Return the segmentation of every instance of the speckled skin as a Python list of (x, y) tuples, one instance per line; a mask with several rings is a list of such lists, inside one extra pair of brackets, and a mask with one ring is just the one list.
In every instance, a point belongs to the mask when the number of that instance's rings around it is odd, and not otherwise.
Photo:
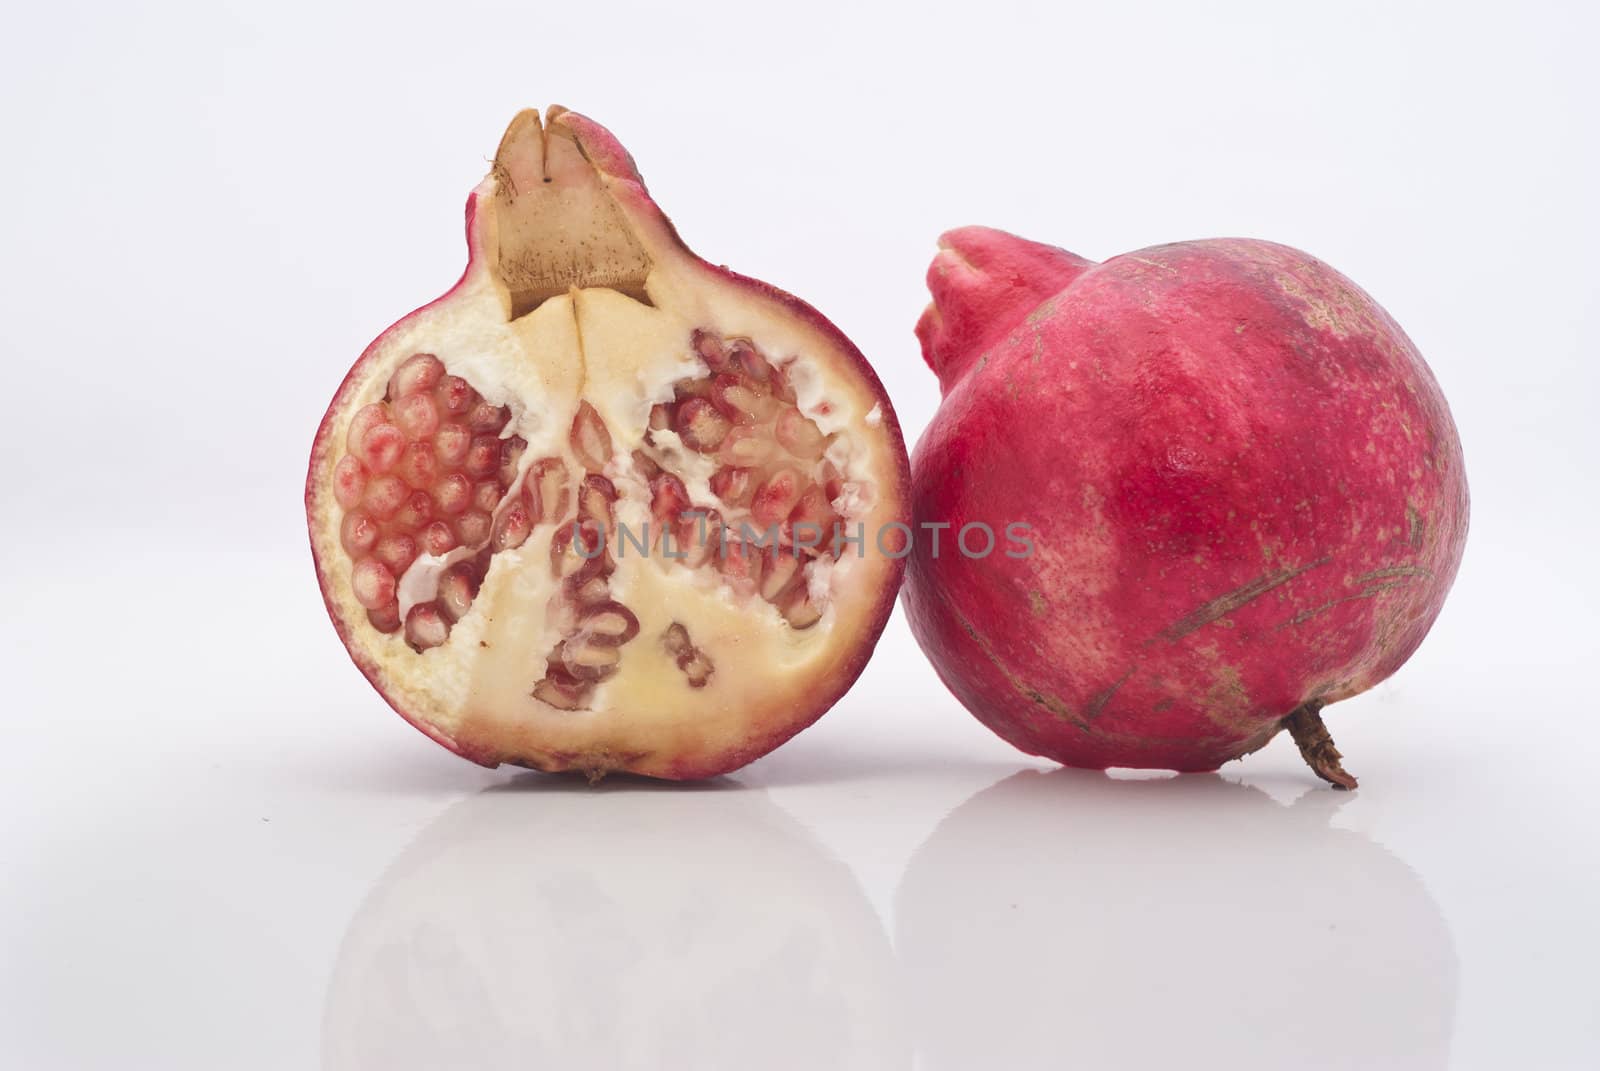
[(1263, 745), (1301, 704), (1352, 697), (1389, 676), (1416, 650), (1437, 616), (1459, 566), (1467, 532), (1468, 494), (1458, 433), (1432, 373), (1398, 325), (1352, 282), (1307, 254), (1268, 242), (1223, 238), (1154, 247), (1097, 264), (996, 231), (973, 227), (946, 235), (928, 277), (935, 301), (917, 328), (926, 359), (942, 380), (944, 403), (912, 454), (916, 521), (1032, 525), (1033, 555), (970, 560), (919, 533), (903, 593), (911, 628), (947, 686), (980, 720), (1021, 749), (1073, 766), (1208, 770)]

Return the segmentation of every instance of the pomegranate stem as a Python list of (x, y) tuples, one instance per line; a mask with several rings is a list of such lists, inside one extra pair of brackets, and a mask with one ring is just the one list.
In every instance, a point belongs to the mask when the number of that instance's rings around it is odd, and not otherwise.
[(1338, 789), (1351, 790), (1357, 787), (1357, 779), (1346, 771), (1341, 764), (1342, 755), (1336, 747), (1320, 714), (1325, 702), (1321, 700), (1310, 700), (1289, 714), (1283, 723), (1290, 733), (1303, 758), (1312, 771)]

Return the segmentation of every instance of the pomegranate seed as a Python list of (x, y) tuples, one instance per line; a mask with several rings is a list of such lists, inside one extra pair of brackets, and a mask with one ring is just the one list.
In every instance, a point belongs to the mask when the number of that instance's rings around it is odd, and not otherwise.
[(660, 403), (653, 406), (650, 412), (648, 424), (649, 430), (654, 431), (666, 430), (671, 427), (674, 419), (674, 406), (668, 403)]
[(429, 394), (414, 394), (400, 399), (394, 404), (392, 411), (394, 422), (408, 438), (414, 440), (431, 438), (440, 427), (440, 416), (434, 399)]
[(690, 513), (682, 516), (677, 527), (675, 553), (683, 555), (680, 560), (682, 564), (692, 569), (701, 567), (726, 549), (723, 545), (723, 522), (720, 514), (713, 510), (700, 515)]
[(515, 482), (521, 458), (527, 447), (526, 440), (519, 436), (513, 436), (500, 442), (498, 478), (503, 488), (508, 488)]
[(471, 502), (472, 494), (472, 484), (463, 474), (456, 473), (448, 476), (433, 489), (433, 497), (440, 513), (446, 516), (452, 516), (465, 510)]
[(367, 611), (367, 618), (372, 627), (383, 633), (392, 633), (399, 630), (401, 623), (399, 615), (398, 600), (392, 600), (387, 604), (380, 608)]
[(612, 441), (608, 430), (597, 412), (589, 402), (581, 401), (573, 420), (569, 438), (571, 446), (580, 463), (588, 470), (598, 471), (604, 468), (612, 453)]
[(531, 533), (532, 523), (525, 504), (519, 501), (509, 506), (494, 522), (491, 545), (495, 551), (514, 549), (521, 546)]
[(392, 517), (409, 496), (410, 490), (399, 477), (391, 474), (379, 476), (368, 483), (363, 498), (363, 508), (370, 514), (380, 520), (386, 520)]
[(800, 572), (800, 560), (797, 554), (789, 549), (780, 549), (771, 555), (762, 577), (760, 590), (762, 598), (770, 602), (776, 601)]
[(365, 434), (357, 455), (369, 471), (376, 473), (388, 472), (399, 459), (406, 446), (406, 438), (400, 430), (392, 424), (384, 423), (374, 427)]
[(391, 534), (380, 539), (373, 552), (373, 557), (380, 562), (396, 577), (403, 575), (417, 557), (417, 543), (412, 537), (400, 534)]
[(363, 558), (354, 565), (351, 578), (352, 590), (359, 604), (369, 610), (375, 610), (383, 607), (395, 598), (396, 588), (395, 578), (384, 565), (372, 558)]
[(713, 667), (708, 657), (702, 652), (697, 649), (692, 655), (679, 666), (684, 673), (691, 688), (704, 688), (713, 672)]
[(565, 517), (568, 495), (568, 473), (566, 465), (559, 458), (543, 458), (531, 467), (524, 481), (524, 497), (528, 504), (530, 517), (533, 523), (556, 522)]
[(472, 432), (497, 434), (510, 419), (509, 407), (496, 407), (487, 402), (480, 402), (469, 411), (465, 422)]
[(483, 480), (474, 485), (473, 490), (472, 505), (475, 509), (488, 513), (493, 513), (500, 501), (503, 494), (499, 484), (494, 480)]
[(458, 545), (456, 537), (449, 525), (442, 521), (433, 521), (423, 532), (421, 537), (422, 545), (429, 555), (443, 556)]
[(396, 472), (406, 483), (415, 488), (426, 488), (431, 486), (438, 477), (439, 466), (432, 446), (426, 442), (412, 442), (406, 449), (400, 460)]
[(749, 378), (731, 373), (718, 374), (713, 381), (710, 397), (715, 406), (730, 420), (743, 425), (750, 425), (764, 422), (775, 415), (779, 402)]
[(710, 332), (697, 329), (691, 334), (691, 344), (695, 352), (713, 373), (720, 371), (727, 366), (728, 360), (727, 351), (720, 337)]
[(491, 435), (478, 435), (472, 439), (463, 467), (467, 475), (475, 479), (481, 479), (496, 471), (499, 460), (499, 441)]
[(346, 448), (350, 454), (360, 454), (366, 434), (374, 428), (388, 421), (387, 411), (382, 404), (374, 403), (363, 407), (353, 417), (347, 433)]
[(663, 634), (662, 641), (669, 653), (679, 657), (692, 653), (693, 647), (687, 630), (681, 623), (673, 622)]
[(348, 555), (353, 559), (360, 558), (372, 549), (379, 537), (379, 526), (370, 518), (359, 512), (351, 512), (346, 515), (341, 525), (341, 544)]
[(637, 617), (625, 606), (619, 602), (607, 601), (596, 606), (583, 617), (580, 626), (580, 635), (590, 643), (600, 645), (618, 646), (628, 643), (638, 634), (640, 626)]
[(733, 427), (724, 440), (717, 456), (726, 463), (742, 467), (755, 467), (765, 462), (774, 451), (774, 445), (764, 431), (748, 426)]
[(437, 357), (431, 354), (419, 353), (407, 359), (397, 370), (391, 379), (388, 390), (390, 398), (401, 398), (432, 390), (444, 375), (444, 366)]
[(472, 442), (472, 434), (465, 426), (458, 424), (448, 424), (441, 427), (435, 436), (434, 445), (438, 460), (447, 467), (456, 467), (465, 461)]
[(593, 521), (576, 521), (560, 526), (551, 540), (552, 572), (558, 578), (587, 577), (593, 575), (609, 575), (614, 568), (609, 551), (604, 545), (597, 527)]
[(753, 488), (752, 471), (748, 468), (725, 466), (716, 471), (709, 480), (710, 490), (726, 503), (733, 506), (747, 505)]
[(780, 469), (758, 488), (752, 499), (751, 510), (755, 522), (763, 528), (779, 524), (787, 518), (802, 495), (806, 485), (802, 476), (794, 469)]
[(414, 650), (421, 651), (439, 646), (447, 640), (450, 628), (449, 623), (434, 602), (414, 605), (406, 617), (405, 632), (407, 642)]
[(467, 613), (478, 592), (479, 581), (475, 572), (469, 564), (463, 562), (450, 567), (440, 577), (437, 593), (439, 605), (451, 622), (458, 620)]
[(778, 417), (775, 427), (775, 438), (792, 455), (805, 460), (815, 460), (821, 457), (825, 448), (825, 437), (815, 423), (807, 418), (796, 409), (786, 407)]
[(712, 390), (712, 378), (691, 378), (677, 381), (674, 385), (675, 400), (680, 403), (693, 397), (709, 398)]
[(843, 490), (844, 482), (843, 477), (831, 462), (824, 461), (821, 469), (820, 478), (827, 500), (831, 503), (838, 499)]
[(479, 402), (479, 396), (463, 378), (447, 374), (437, 386), (436, 395), (440, 408), (443, 412), (452, 416), (459, 416), (468, 412)]
[(455, 522), (455, 531), (461, 543), (468, 546), (477, 546), (485, 543), (491, 534), (492, 522), (489, 512), (474, 510), (461, 515)]
[(418, 490), (412, 493), (405, 501), (395, 519), (395, 524), (405, 531), (416, 532), (429, 524), (433, 514), (433, 501), (427, 492)]
[(702, 453), (708, 453), (717, 449), (727, 436), (732, 425), (730, 421), (712, 402), (702, 398), (691, 398), (678, 407), (675, 427), (680, 437), (687, 447)]
[(336, 464), (333, 475), (335, 499), (342, 508), (348, 510), (355, 506), (361, 499), (367, 480), (366, 471), (356, 457), (347, 454)]

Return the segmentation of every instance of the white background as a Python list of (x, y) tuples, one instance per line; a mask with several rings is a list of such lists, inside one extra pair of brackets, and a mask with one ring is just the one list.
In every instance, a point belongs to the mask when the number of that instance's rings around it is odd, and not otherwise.
[[(13, 1068), (656, 1067), (1296, 1066), (1558, 1068), (1600, 1065), (1595, 599), (1595, 337), (1600, 328), (1597, 18), (1592, 4), (1353, 3), (766, 5), (728, 4), (27, 5), (8, 12), (0, 39), (0, 352), (4, 358), (4, 731), (0, 770), (0, 1064)], [(1271, 237), (1322, 256), (1380, 298), (1428, 356), (1460, 424), (1473, 492), (1472, 538), (1454, 594), (1427, 645), (1390, 684), (1328, 712), (1362, 790), (1344, 797), (1312, 781), (1285, 740), (1213, 777), (1128, 781), (1047, 770), (989, 736), (941, 689), (897, 616), (861, 684), (813, 730), (714, 788), (670, 791), (482, 771), (444, 753), (392, 716), (352, 668), (324, 617), (305, 543), (299, 488), (313, 430), (344, 370), (379, 329), (449, 286), (462, 266), (461, 207), (513, 112), (559, 101), (611, 127), (697, 252), (805, 296), (873, 359), (913, 440), (938, 402), (911, 335), (936, 234), (966, 222), (1001, 226), (1099, 258), (1158, 242), (1219, 235)]]

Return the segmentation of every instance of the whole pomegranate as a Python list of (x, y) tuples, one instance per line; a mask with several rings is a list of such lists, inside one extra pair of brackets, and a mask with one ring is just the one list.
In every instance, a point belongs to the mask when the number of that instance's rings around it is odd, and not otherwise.
[(1019, 748), (1073, 766), (1207, 770), (1257, 749), (1287, 727), (1313, 770), (1337, 786), (1355, 787), (1320, 718), (1324, 705), (1361, 693), (1395, 672), (1417, 648), (1438, 614), (1459, 565), (1467, 532), (1468, 500), (1460, 443), (1445, 401), (1426, 364), (1393, 319), (1349, 280), (1305, 253), (1259, 240), (1223, 239), (1163, 245), (1096, 263), (995, 230), (971, 227), (946, 234), (927, 278), (934, 300), (916, 328), (927, 362), (940, 378), (944, 401), (913, 456), (913, 511), (919, 529), (903, 595), (912, 630), (948, 687), (981, 721)]
[(317, 573), (331, 618), (357, 665), (394, 709), (444, 746), (486, 766), (503, 762), (600, 776), (617, 769), (677, 780), (721, 774), (769, 751), (824, 713), (859, 675), (891, 610), (902, 562), (870, 534), (906, 521), (908, 466), (893, 409), (864, 357), (828, 321), (798, 299), (694, 257), (648, 195), (629, 155), (606, 130), (581, 115), (557, 108), (517, 115), (467, 206), (468, 268), (452, 290), (383, 332), (344, 378), (315, 436), (304, 497)]

